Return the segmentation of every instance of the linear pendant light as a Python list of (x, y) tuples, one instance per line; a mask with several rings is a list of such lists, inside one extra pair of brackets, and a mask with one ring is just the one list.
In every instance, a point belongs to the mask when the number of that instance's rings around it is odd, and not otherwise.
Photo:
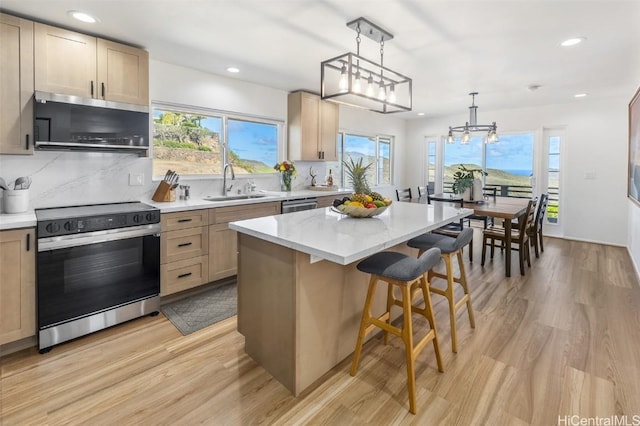
[[(346, 23), (348, 27), (356, 31), (357, 53), (347, 53), (325, 61), (321, 62), (321, 99), (329, 99), (345, 104), (382, 113), (390, 113), (412, 111), (412, 80), (407, 77), (384, 66), (384, 42), (393, 39), (393, 35), (362, 17)], [(361, 34), (375, 41), (380, 44), (380, 64), (360, 56), (360, 50)]]

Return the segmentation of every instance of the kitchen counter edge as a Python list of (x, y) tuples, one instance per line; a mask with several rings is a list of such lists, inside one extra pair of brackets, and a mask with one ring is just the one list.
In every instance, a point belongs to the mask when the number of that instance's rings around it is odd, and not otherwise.
[(28, 228), (35, 227), (37, 223), (35, 211), (31, 210), (24, 213), (4, 213), (0, 214), (0, 231), (5, 230), (10, 230), (24, 228)]

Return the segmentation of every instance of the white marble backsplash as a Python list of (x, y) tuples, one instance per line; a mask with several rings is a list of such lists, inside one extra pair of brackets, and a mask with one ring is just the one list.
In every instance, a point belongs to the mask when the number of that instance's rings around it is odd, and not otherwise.
[[(10, 183), (20, 176), (28, 176), (32, 178), (29, 209), (49, 207), (149, 200), (158, 185), (158, 178), (153, 181), (152, 170), (152, 159), (131, 154), (57, 151), (37, 151), (31, 156), (9, 155), (0, 155), (0, 176)], [(191, 186), (190, 193), (192, 198), (222, 194), (222, 177), (208, 179), (183, 177), (179, 183)], [(318, 162), (296, 162), (297, 174), (292, 186), (293, 190), (305, 189), (311, 182), (309, 167), (313, 167), (319, 183), (324, 183), (325, 164)], [(232, 192), (245, 191), (247, 181), (252, 180), (256, 185), (257, 190), (279, 191), (279, 177), (275, 175), (250, 176), (237, 174)], [(143, 174), (144, 184), (140, 186), (129, 186), (129, 174)]]

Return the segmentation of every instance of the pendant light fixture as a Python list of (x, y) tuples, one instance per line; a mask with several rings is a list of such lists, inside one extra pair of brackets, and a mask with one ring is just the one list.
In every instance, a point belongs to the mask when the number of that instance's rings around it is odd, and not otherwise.
[(470, 116), (469, 121), (462, 126), (450, 127), (447, 138), (447, 143), (452, 144), (455, 142), (454, 133), (462, 133), (461, 140), (461, 144), (468, 144), (471, 139), (471, 132), (487, 132), (486, 144), (490, 144), (498, 142), (499, 138), (497, 132), (497, 126), (495, 121), (490, 125), (477, 124), (477, 107), (475, 104), (475, 97), (479, 92), (472, 92), (468, 94), (472, 96), (472, 104), (469, 108)]
[[(342, 103), (382, 113), (389, 113), (411, 111), (412, 107), (412, 80), (407, 77), (384, 66), (384, 48), (385, 42), (393, 39), (393, 35), (362, 17), (347, 23), (347, 26), (356, 32), (357, 53), (350, 52), (322, 62), (321, 67), (321, 99), (329, 99)], [(380, 47), (380, 64), (360, 56), (360, 50), (361, 34), (379, 43)]]

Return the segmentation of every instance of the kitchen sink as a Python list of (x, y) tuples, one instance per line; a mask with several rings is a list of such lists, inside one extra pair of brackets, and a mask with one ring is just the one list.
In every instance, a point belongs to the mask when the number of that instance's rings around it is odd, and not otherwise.
[(229, 201), (242, 200), (251, 199), (262, 198), (266, 196), (265, 194), (238, 194), (240, 195), (217, 196), (212, 196), (204, 197), (203, 200), (207, 201), (216, 202)]

